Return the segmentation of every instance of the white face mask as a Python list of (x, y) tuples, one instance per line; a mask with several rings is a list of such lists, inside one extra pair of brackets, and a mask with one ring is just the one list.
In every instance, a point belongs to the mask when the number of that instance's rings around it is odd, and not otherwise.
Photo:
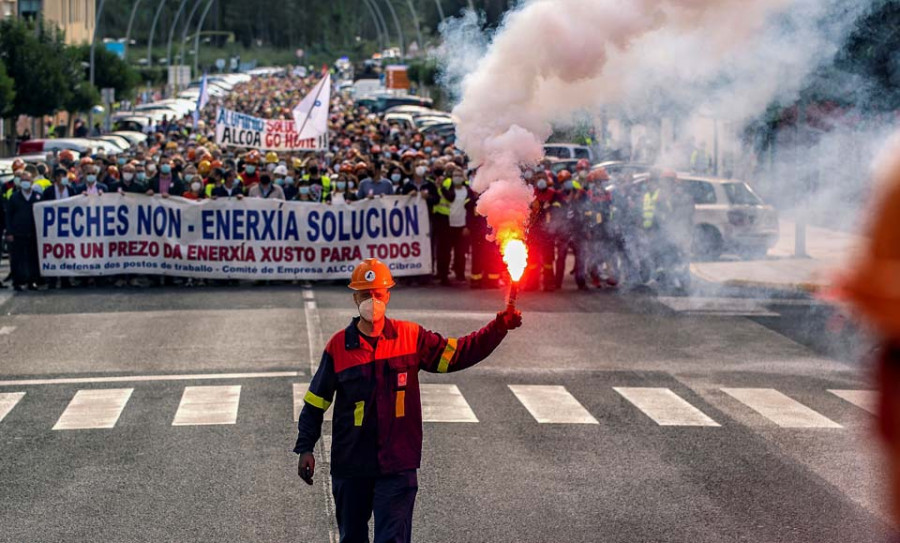
[(379, 322), (384, 319), (386, 308), (385, 302), (373, 298), (369, 298), (358, 304), (359, 313), (360, 317), (370, 323), (374, 323)]
[(132, 173), (127, 172), (123, 173), (123, 179), (126, 181), (130, 181), (134, 178), (134, 174)]
[(420, 177), (424, 176), (426, 172), (426, 168), (423, 166), (419, 166), (418, 168), (417, 166), (415, 171), (416, 175)]
[(202, 188), (201, 183), (197, 182), (195, 182), (191, 184), (191, 189), (195, 192), (199, 192), (201, 189)]

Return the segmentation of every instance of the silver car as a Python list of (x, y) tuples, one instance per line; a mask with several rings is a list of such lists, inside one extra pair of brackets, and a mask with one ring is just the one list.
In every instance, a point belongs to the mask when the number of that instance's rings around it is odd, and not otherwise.
[(723, 252), (733, 252), (745, 257), (754, 258), (762, 257), (777, 243), (779, 236), (779, 223), (777, 210), (763, 201), (747, 183), (737, 180), (700, 177), (679, 173), (679, 179), (693, 197), (695, 204), (694, 220), (693, 253), (697, 256), (713, 259), (718, 258)]

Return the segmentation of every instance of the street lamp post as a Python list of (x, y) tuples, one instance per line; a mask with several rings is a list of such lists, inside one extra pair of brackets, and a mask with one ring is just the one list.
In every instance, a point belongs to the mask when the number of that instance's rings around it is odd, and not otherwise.
[(390, 35), (386, 21), (383, 12), (377, 2), (377, 0), (365, 0), (370, 7), (375, 11), (377, 18), (380, 23), (382, 31), (385, 37), (385, 46), (389, 45), (390, 39)]
[(376, 37), (378, 44), (379, 50), (383, 50), (385, 46), (385, 41), (379, 21), (375, 11), (372, 6), (369, 2), (369, 0), (363, 0), (366, 6), (374, 23), (376, 30)]
[(170, 28), (169, 33), (167, 47), (167, 66), (170, 66), (172, 62), (171, 54), (172, 52), (172, 42), (177, 24), (180, 18), (186, 4), (188, 0), (181, 0), (179, 7), (174, 18), (170, 24)]
[[(100, 18), (105, 4), (105, 0), (100, 0), (95, 17), (95, 23), (93, 28), (91, 37), (90, 54), (89, 81), (92, 86), (95, 84), (95, 50), (97, 30), (100, 22)], [(88, 121), (91, 128), (93, 128), (93, 110), (91, 110), (88, 115), (89, 117)]]
[(203, 0), (197, 0), (189, 13), (182, 30), (181, 41), (179, 49), (179, 56), (182, 60), (181, 61), (183, 64), (185, 61), (184, 50), (184, 45), (187, 39), (187, 33), (194, 16), (196, 12), (199, 7), (203, 2)]
[(148, 40), (147, 57), (149, 67), (153, 68), (152, 55), (152, 46), (154, 38), (155, 30), (162, 10), (165, 4), (166, 0), (160, 0), (160, 2), (152, 22), (149, 36)]
[(195, 35), (194, 50), (194, 74), (198, 74), (199, 58), (199, 37), (203, 27), (206, 18), (215, 0), (209, 0), (200, 17)]
[(405, 57), (406, 55), (405, 37), (397, 15), (395, 10), (392, 4), (391, 0), (384, 0), (384, 1), (388, 8), (392, 17), (399, 39), (400, 43), (401, 57)]
[(130, 38), (136, 13), (139, 6), (142, 0), (135, 0), (129, 19), (125, 37), (125, 47), (126, 61), (127, 59), (127, 55), (128, 47), (130, 43)]
[(441, 22), (443, 22), (445, 18), (445, 15), (441, 4), (441, 0), (435, 0), (435, 2), (437, 9), (440, 21)]
[(421, 33), (420, 26), (420, 22), (418, 14), (415, 8), (412, 0), (407, 0), (408, 7), (412, 15), (415, 27), (419, 51), (423, 50), (424, 46)]

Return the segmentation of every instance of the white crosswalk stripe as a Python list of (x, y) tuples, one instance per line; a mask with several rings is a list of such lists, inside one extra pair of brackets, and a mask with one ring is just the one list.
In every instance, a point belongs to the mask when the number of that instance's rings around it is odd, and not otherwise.
[(876, 406), (876, 392), (868, 390), (856, 390), (834, 389), (829, 389), (828, 392), (843, 399), (848, 402), (871, 413), (875, 414)]
[(654, 421), (661, 426), (682, 426), (719, 427), (719, 424), (668, 388), (653, 388), (613, 387), (615, 391), (621, 395)]
[(16, 329), (18, 327), (14, 326), (4, 326), (0, 327), (0, 335), (9, 335), (13, 333)]
[(134, 389), (129, 387), (124, 389), (91, 389), (79, 390), (72, 399), (55, 424), (52, 430), (106, 429), (115, 427), (120, 416)]
[(0, 393), (0, 423), (6, 416), (25, 395), (25, 392), (14, 392), (12, 393)]
[(835, 422), (797, 401), (774, 389), (758, 388), (723, 388), (722, 391), (783, 428), (841, 428), (841, 425)]
[(185, 388), (181, 401), (172, 423), (172, 426), (236, 424), (241, 388), (240, 384), (230, 386), (190, 386)]
[(420, 387), (423, 422), (479, 422), (476, 416), (456, 385), (452, 384), (422, 384)]
[(508, 385), (512, 392), (535, 419), (538, 423), (573, 424), (599, 424), (597, 420), (562, 386), (530, 385)]

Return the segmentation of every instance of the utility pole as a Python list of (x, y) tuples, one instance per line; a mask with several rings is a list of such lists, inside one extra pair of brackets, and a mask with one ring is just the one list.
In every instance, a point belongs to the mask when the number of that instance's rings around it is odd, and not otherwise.
[[(99, 6), (95, 15), (95, 23), (92, 31), (90, 48), (89, 77), (90, 85), (94, 87), (95, 81), (95, 50), (97, 30), (100, 22), (100, 17), (104, 8), (105, 0), (99, 0)], [(91, 128), (93, 128), (93, 108), (88, 113), (88, 123)], [(109, 110), (105, 114), (110, 115)]]

